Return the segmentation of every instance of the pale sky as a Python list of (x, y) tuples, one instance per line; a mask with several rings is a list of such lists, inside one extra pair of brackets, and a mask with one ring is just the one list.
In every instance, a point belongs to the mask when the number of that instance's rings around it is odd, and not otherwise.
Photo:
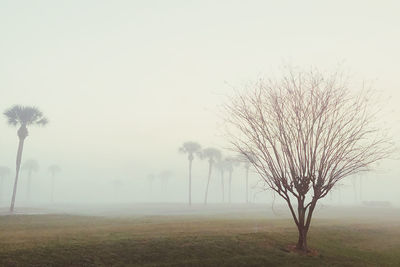
[[(62, 166), (64, 180), (86, 183), (105, 181), (110, 177), (141, 179), (148, 173), (172, 169), (185, 189), (187, 158), (177, 153), (178, 147), (186, 140), (198, 141), (204, 146), (224, 146), (224, 141), (220, 136), (218, 108), (233, 89), (272, 73), (278, 75), (283, 64), (328, 69), (341, 64), (353, 74), (355, 83), (365, 80), (389, 98), (388, 105), (391, 112), (388, 119), (393, 125), (395, 140), (399, 140), (400, 66), (400, 1), (184, 1), (91, 1), (87, 0), (71, 1), (13, 1), (1, 0), (0, 8), (0, 107), (2, 111), (15, 104), (38, 106), (51, 121), (46, 128), (30, 128), (30, 135), (26, 140), (24, 159), (35, 158), (41, 163), (43, 177), (49, 164), (56, 163)], [(17, 145), (16, 129), (7, 126), (5, 119), (0, 118), (0, 164), (14, 168)], [(385, 176), (389, 177), (382, 187), (400, 186), (398, 170), (388, 163)], [(198, 184), (203, 188), (203, 173), (198, 171)], [(398, 192), (394, 191), (386, 194), (394, 202)], [(378, 198), (382, 195), (371, 192), (371, 198)], [(199, 164), (203, 170), (207, 167), (204, 162)]]

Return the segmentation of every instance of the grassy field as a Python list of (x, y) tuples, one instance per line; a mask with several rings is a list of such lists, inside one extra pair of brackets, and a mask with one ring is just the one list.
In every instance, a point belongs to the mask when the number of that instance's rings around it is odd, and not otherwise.
[(15, 215), (13, 216), (0, 216), (0, 266), (155, 266), (400, 266), (400, 222), (381, 221), (368, 221), (320, 219), (315, 220), (309, 235), (309, 247), (318, 250), (318, 256), (306, 256), (287, 251), (287, 246), (296, 242), (297, 233), (290, 219), (270, 219), (246, 215), (229, 216), (225, 215), (209, 216), (157, 216), (118, 218), (58, 215)]

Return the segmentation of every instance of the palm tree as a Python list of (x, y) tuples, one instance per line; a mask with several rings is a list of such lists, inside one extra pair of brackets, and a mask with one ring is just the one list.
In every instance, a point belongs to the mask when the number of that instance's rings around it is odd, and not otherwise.
[(0, 184), (0, 198), (2, 201), (3, 197), (3, 190), (4, 192), (3, 187), (4, 179), (10, 175), (11, 171), (8, 167), (2, 166), (0, 166), (0, 179), (1, 177)]
[(250, 165), (251, 161), (250, 160), (254, 158), (248, 153), (244, 153), (246, 154), (239, 154), (238, 156), (238, 160), (242, 163), (243, 163), (246, 173), (246, 202), (248, 205), (249, 201), (248, 186), (248, 180)]
[(54, 164), (52, 165), (50, 165), (49, 168), (48, 168), (51, 175), (52, 180), (51, 187), (51, 202), (54, 202), (54, 194), (55, 180), (56, 174), (61, 171), (61, 169), (58, 165)]
[(25, 161), (22, 166), (22, 170), (26, 170), (24, 171), (28, 172), (28, 176), (27, 193), (27, 200), (30, 200), (30, 193), (31, 181), (31, 177), (33, 172), (37, 172), (39, 169), (39, 165), (37, 161), (32, 159), (28, 159), (30, 160)]
[(38, 108), (25, 106), (16, 105), (3, 112), (6, 117), (9, 125), (16, 126), (20, 126), (17, 132), (19, 139), (19, 143), (17, 152), (16, 163), (16, 173), (13, 191), (11, 203), (10, 208), (10, 212), (14, 212), (15, 198), (16, 198), (17, 186), (19, 174), (21, 162), (24, 143), (25, 138), (28, 136), (28, 131), (27, 126), (34, 125), (43, 126), (47, 124), (48, 120), (44, 117), (42, 113)]
[(225, 160), (219, 159), (215, 164), (215, 168), (220, 172), (221, 178), (222, 196), (222, 201), (224, 204), (225, 200), (225, 196), (224, 179), (224, 172), (226, 167)]
[(231, 157), (227, 157), (225, 160), (226, 171), (227, 170), (229, 174), (228, 186), (229, 184), (229, 192), (228, 196), (229, 200), (229, 203), (231, 203), (231, 188), (232, 176), (234, 168), (234, 167), (239, 165), (239, 161), (237, 158)]
[(205, 199), (204, 204), (207, 204), (207, 201), (209, 184), (212, 172), (213, 164), (217, 161), (221, 159), (222, 155), (220, 151), (218, 149), (209, 147), (211, 148), (206, 148), (203, 150), (201, 155), (202, 159), (208, 159), (209, 164), (209, 168), (208, 177), (205, 195)]
[(185, 142), (179, 150), (179, 152), (183, 153), (188, 154), (189, 166), (189, 205), (191, 205), (191, 188), (192, 178), (191, 174), (192, 168), (192, 163), (195, 154), (199, 156), (201, 151), (201, 145), (195, 142)]

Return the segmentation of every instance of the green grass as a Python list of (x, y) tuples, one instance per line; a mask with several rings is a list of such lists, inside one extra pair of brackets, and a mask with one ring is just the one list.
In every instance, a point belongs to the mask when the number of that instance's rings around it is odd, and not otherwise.
[(247, 216), (243, 217), (172, 216), (168, 217), (110, 218), (56, 215), (42, 215), (20, 216), (0, 216), (0, 266), (124, 266), (128, 265), (135, 266), (400, 266), (400, 223), (380, 222), (367, 222), (363, 223), (352, 221), (328, 220), (315, 220), (309, 234), (309, 246), (319, 252), (317, 256), (300, 255), (286, 251), (286, 247), (296, 241), (297, 233), (291, 220), (272, 220)]

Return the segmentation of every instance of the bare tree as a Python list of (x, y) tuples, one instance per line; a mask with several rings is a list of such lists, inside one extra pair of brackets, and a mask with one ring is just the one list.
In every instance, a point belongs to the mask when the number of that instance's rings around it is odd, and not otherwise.
[(202, 159), (208, 159), (209, 165), (209, 169), (207, 183), (206, 187), (204, 204), (207, 204), (208, 193), (209, 185), (212, 173), (212, 171), (214, 163), (221, 159), (222, 154), (221, 153), (218, 149), (209, 147), (210, 148), (207, 148), (203, 149), (202, 154), (201, 152)]
[(234, 150), (246, 156), (268, 187), (274, 191), (286, 201), (299, 233), (299, 237), (296, 249), (307, 252), (307, 236), (314, 210), (319, 199), (324, 198), (337, 183), (343, 179), (360, 172), (369, 170), (373, 163), (388, 157), (392, 150), (390, 140), (376, 123), (378, 114), (370, 104), (368, 92), (364, 90), (357, 92), (350, 91), (347, 79), (341, 73), (323, 74), (317, 70), (304, 71), (289, 69), (280, 80), (261, 80), (250, 89), (233, 97), (225, 106), (227, 113), (226, 119), (228, 135)]
[(27, 126), (35, 125), (42, 126), (46, 125), (48, 122), (47, 118), (44, 117), (42, 112), (38, 108), (26, 106), (15, 105), (4, 112), (4, 114), (7, 119), (8, 124), (14, 126), (19, 126), (17, 133), (19, 140), (16, 161), (16, 172), (11, 203), (10, 208), (10, 212), (14, 212), (15, 198), (16, 200), (17, 187), (21, 162), (22, 158), (23, 149), (25, 140), (28, 135), (28, 130)]
[(188, 154), (189, 166), (189, 204), (190, 206), (192, 202), (191, 199), (191, 191), (192, 177), (191, 172), (192, 174), (192, 162), (194, 158), (194, 154), (195, 155), (199, 156), (201, 152), (201, 145), (195, 142), (185, 142), (179, 150), (179, 152), (183, 153)]

